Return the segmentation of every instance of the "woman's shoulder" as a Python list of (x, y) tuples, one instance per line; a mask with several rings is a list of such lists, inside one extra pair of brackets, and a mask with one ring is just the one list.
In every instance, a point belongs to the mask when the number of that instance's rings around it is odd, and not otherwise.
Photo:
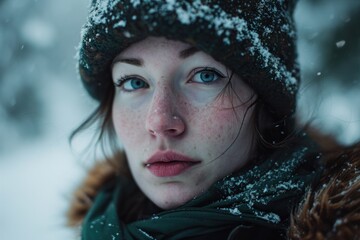
[(68, 225), (74, 227), (79, 226), (90, 208), (92, 207), (93, 201), (98, 193), (104, 185), (113, 180), (114, 180), (119, 173), (119, 167), (113, 163), (120, 161), (123, 156), (122, 154), (116, 154), (113, 158), (105, 160), (97, 161), (95, 165), (91, 167), (83, 181), (82, 181), (73, 194), (67, 214), (67, 221)]
[(291, 220), (291, 224), (289, 230), (289, 239), (360, 239), (360, 142), (348, 147), (343, 147), (335, 142), (333, 138), (313, 132), (310, 134), (323, 150), (323, 162), (324, 170), (320, 182), (315, 186), (305, 195), (304, 199), (293, 214)]

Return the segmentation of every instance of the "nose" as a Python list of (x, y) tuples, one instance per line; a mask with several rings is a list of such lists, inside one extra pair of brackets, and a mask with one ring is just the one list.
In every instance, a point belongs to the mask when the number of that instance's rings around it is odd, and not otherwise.
[(158, 137), (176, 137), (182, 135), (185, 131), (185, 124), (184, 120), (180, 115), (177, 110), (177, 101), (171, 91), (165, 91), (154, 93), (153, 97), (150, 103), (150, 105), (146, 119), (146, 128), (149, 133), (153, 136)]

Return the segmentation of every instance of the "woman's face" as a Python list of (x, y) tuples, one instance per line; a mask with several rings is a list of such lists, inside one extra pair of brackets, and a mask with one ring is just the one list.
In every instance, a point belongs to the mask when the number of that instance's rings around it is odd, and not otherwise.
[(173, 208), (181, 205), (204, 192), (217, 180), (241, 168), (249, 159), (251, 152), (254, 134), (252, 119), (253, 107), (248, 107), (254, 102), (253, 91), (236, 75), (232, 76), (231, 83), (228, 87), (230, 74), (227, 68), (202, 51), (198, 51), (187, 44), (155, 37), (150, 37), (142, 41), (132, 45), (117, 56), (114, 60), (112, 75), (116, 87), (113, 107), (112, 118), (117, 136), (123, 145), (133, 177), (144, 194), (159, 207), (165, 209)]

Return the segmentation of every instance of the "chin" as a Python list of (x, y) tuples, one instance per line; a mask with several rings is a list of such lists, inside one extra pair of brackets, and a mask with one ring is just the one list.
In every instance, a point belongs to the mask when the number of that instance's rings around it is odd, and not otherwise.
[(179, 207), (187, 202), (188, 201), (181, 202), (183, 201), (177, 202), (175, 202), (171, 200), (166, 200), (164, 201), (165, 200), (158, 202), (154, 202), (156, 206), (157, 205), (160, 208), (164, 210), (168, 210), (173, 209)]
[(160, 189), (160, 191), (154, 191), (149, 193), (148, 197), (152, 202), (160, 208), (166, 210), (173, 209), (179, 207), (183, 205), (194, 198), (194, 197), (199, 195), (198, 191), (196, 191), (193, 189), (182, 189), (181, 187), (177, 186), (166, 186), (165, 189)]

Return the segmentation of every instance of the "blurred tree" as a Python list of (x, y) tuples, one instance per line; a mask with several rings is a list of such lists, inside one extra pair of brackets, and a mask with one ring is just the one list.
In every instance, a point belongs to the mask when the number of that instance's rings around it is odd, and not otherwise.
[(28, 42), (24, 33), (24, 26), (28, 18), (37, 8), (33, 1), (0, 0), (0, 50), (1, 54), (0, 61), (0, 140), (0, 150), (15, 142), (18, 138), (22, 139), (39, 135), (41, 132), (41, 124), (42, 114), (41, 103), (38, 92), (39, 85), (35, 84), (39, 76), (33, 70), (34, 58), (33, 54), (36, 49)]
[(353, 1), (354, 5), (350, 9), (347, 15), (343, 17), (343, 21), (330, 33), (326, 45), (329, 47), (323, 49), (325, 54), (323, 64), (329, 68), (328, 73), (341, 81), (349, 87), (360, 87), (360, 26), (359, 28), (360, 20), (360, 1)]
[[(308, 5), (307, 9), (316, 9), (309, 13), (305, 12), (301, 14), (303, 18), (309, 18), (308, 24), (303, 31), (303, 40), (317, 52), (312, 54), (313, 59), (306, 59), (312, 62), (313, 66), (308, 66), (303, 69), (304, 79), (314, 84), (315, 83), (322, 85), (324, 81), (329, 84), (328, 80), (336, 81), (344, 87), (360, 87), (360, 30), (359, 26), (360, 22), (360, 1), (354, 0), (303, 0), (303, 4)], [(318, 16), (313, 16), (315, 14)], [(304, 26), (299, 27), (304, 28)]]
[(302, 87), (299, 97), (299, 107), (298, 115), (303, 122), (311, 121), (313, 125), (328, 134), (332, 134), (341, 142), (345, 144), (349, 144), (360, 140), (360, 100), (359, 96), (360, 92), (360, 1), (356, 0), (300, 0), (295, 15), (299, 32), (299, 50), (300, 62), (302, 70)]

